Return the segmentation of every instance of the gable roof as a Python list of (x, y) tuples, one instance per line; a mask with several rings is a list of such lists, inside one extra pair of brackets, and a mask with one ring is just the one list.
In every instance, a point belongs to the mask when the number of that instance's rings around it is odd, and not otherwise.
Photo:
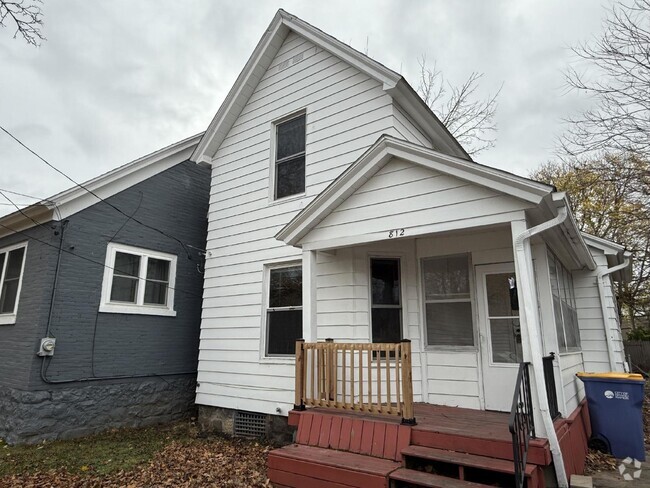
[(626, 250), (624, 246), (609, 240), (583, 232), (580, 232), (587, 246), (602, 251), (606, 257), (609, 267), (613, 267), (625, 263), (625, 259), (629, 260), (627, 265), (624, 269), (617, 272), (615, 278), (618, 280), (631, 281), (633, 276), (632, 269), (632, 253)]
[[(48, 198), (0, 218), (0, 224), (15, 230), (21, 231), (36, 225), (29, 217), (41, 223), (51, 220), (61, 220), (99, 202), (97, 198), (86, 190), (90, 190), (104, 200), (124, 190), (182, 162), (188, 160), (203, 134), (199, 133), (135, 160), (83, 183), (84, 188), (75, 186)], [(0, 238), (12, 234), (11, 230), (0, 226)]]
[(471, 157), (401, 75), (288, 12), (279, 9), (217, 112), (190, 159), (198, 162), (211, 159), (227, 135), (277, 53), (289, 31), (293, 31), (324, 50), (329, 52), (382, 84), (384, 89), (420, 126), (439, 150), (471, 161)]
[(394, 156), (408, 161), (509, 195), (536, 205), (554, 190), (552, 186), (541, 183), (503, 171), (459, 158), (447, 155), (431, 149), (387, 135), (382, 135), (375, 143), (286, 225), (275, 238), (295, 247), (305, 235), (366, 182)]

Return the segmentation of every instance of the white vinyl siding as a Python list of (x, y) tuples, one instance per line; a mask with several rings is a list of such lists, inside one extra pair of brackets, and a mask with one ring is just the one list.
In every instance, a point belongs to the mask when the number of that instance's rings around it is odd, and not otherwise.
[[(581, 352), (572, 352), (561, 355), (560, 360), (562, 385), (565, 402), (565, 409), (563, 414), (568, 417), (577, 407), (584, 396), (584, 388), (581, 381), (575, 375), (577, 372), (584, 371), (583, 357)], [(560, 409), (563, 407), (560, 404)]]
[(353, 194), (313, 229), (301, 242), (308, 243), (339, 239), (352, 235), (365, 235), (369, 236), (382, 234), (382, 238), (387, 238), (389, 229), (405, 229), (404, 237), (434, 232), (509, 221), (513, 214), (531, 206), (519, 200), (480, 186), (398, 159), (392, 159)]
[[(204, 298), (199, 363), (197, 403), (275, 414), (279, 404), (285, 415), (293, 400), (294, 374), (293, 358), (265, 358), (262, 335), (263, 265), (300, 259), (300, 250), (275, 240), (274, 235), (314, 197), (353, 162), (384, 133), (394, 133), (392, 99), (383, 90), (381, 84), (291, 31), (214, 157), (209, 215)], [(306, 138), (306, 185), (304, 197), (269, 203), (269, 193), (272, 122), (303, 110), (307, 115)], [(349, 317), (342, 312), (337, 314), (341, 322)]]

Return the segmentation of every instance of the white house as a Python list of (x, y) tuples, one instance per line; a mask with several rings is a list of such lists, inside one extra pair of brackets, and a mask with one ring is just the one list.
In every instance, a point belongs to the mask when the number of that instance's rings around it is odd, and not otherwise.
[(203, 424), (219, 419), (228, 431), (234, 411), (286, 417), (295, 404), (295, 343), (301, 337), (309, 344), (331, 338), (336, 343), (411, 342), (413, 400), (418, 403), (510, 412), (520, 363), (529, 362), (536, 435), (548, 438), (561, 485), (562, 455), (545, 391), (542, 358), (553, 352), (557, 407), (564, 419), (577, 410), (584, 395), (576, 371), (624, 370), (625, 363), (612, 284), (630, 272), (629, 257), (619, 245), (580, 233), (564, 195), (548, 185), (475, 163), (400, 75), (281, 9), (272, 21), (193, 154), (192, 160), (212, 164), (212, 176), (197, 394)]

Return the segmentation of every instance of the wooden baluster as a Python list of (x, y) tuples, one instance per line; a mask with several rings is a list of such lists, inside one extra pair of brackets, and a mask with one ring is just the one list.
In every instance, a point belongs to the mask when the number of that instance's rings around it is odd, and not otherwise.
[(311, 401), (315, 404), (317, 397), (316, 393), (318, 378), (316, 363), (316, 356), (317, 350), (313, 348), (310, 348), (311, 352), (311, 370), (310, 374), (311, 386)]
[(350, 353), (351, 357), (350, 364), (350, 369), (351, 391), (351, 405), (352, 409), (354, 409), (355, 401), (355, 374), (354, 376), (355, 357), (354, 350), (355, 349), (351, 348)]
[(363, 402), (363, 351), (361, 348), (359, 351), (359, 402), (360, 410), (363, 410), (364, 403)]
[(382, 403), (381, 398), (382, 398), (381, 391), (382, 393), (381, 382), (381, 351), (382, 347), (381, 343), (377, 349), (376, 365), (377, 381), (377, 407), (379, 412), (381, 412), (381, 407)]
[(367, 349), (368, 355), (367, 367), (368, 377), (368, 411), (372, 412), (372, 354), (372, 350), (370, 347)]
[(305, 368), (304, 353), (304, 339), (300, 339), (296, 341), (295, 356), (295, 391), (294, 410), (305, 410), (304, 396), (305, 394), (304, 389), (304, 372)]
[(347, 370), (346, 365), (346, 353), (345, 349), (342, 349), (342, 402), (343, 408), (346, 408), (347, 396), (346, 374)]
[(404, 409), (402, 417), (402, 423), (413, 425), (415, 424), (415, 420), (413, 408), (412, 370), (411, 355), (411, 341), (407, 339), (401, 340), (403, 349), (402, 378), (402, 385), (404, 401)]
[(392, 348), (389, 344), (385, 353), (385, 357), (386, 379), (387, 387), (386, 391), (387, 397), (387, 409), (389, 413), (392, 409), (391, 398), (391, 386), (390, 363), (390, 353)]
[(401, 386), (400, 382), (401, 366), (401, 360), (402, 362), (401, 353), (401, 344), (395, 344), (395, 367), (396, 389), (396, 396), (397, 414), (400, 415), (403, 413), (401, 399)]
[(331, 400), (334, 400), (333, 395), (333, 386), (332, 382), (333, 378), (333, 339), (328, 338), (325, 345), (326, 349), (324, 352), (325, 365), (325, 386), (326, 404), (329, 408)]

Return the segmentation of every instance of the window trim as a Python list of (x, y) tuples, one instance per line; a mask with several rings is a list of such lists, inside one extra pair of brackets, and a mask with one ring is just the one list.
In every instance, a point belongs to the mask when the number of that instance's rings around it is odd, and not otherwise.
[[(549, 291), (553, 322), (557, 336), (557, 329), (553, 287), (551, 271), (550, 270), (551, 262), (553, 262), (556, 270), (556, 276), (558, 291), (558, 297), (560, 304), (560, 308), (559, 312), (562, 320), (562, 330), (564, 337), (564, 349), (561, 348), (559, 337), (556, 336), (559, 355), (582, 353), (582, 338), (580, 332), (580, 325), (577, 316), (577, 304), (575, 296), (575, 289), (573, 279), (573, 274), (551, 250), (547, 248), (547, 264), (549, 280)], [(567, 331), (562, 303), (566, 303), (562, 292), (558, 267), (561, 267), (563, 273), (567, 274), (569, 281), (569, 292), (571, 303), (567, 303), (575, 314), (576, 329), (578, 345), (569, 347), (567, 343)]]
[[(408, 315), (406, 309), (406, 299), (404, 287), (405, 281), (403, 261), (405, 257), (401, 254), (389, 253), (382, 254), (378, 253), (369, 253), (367, 260), (368, 286), (368, 307), (369, 311), (368, 320), (368, 334), (370, 343), (374, 343), (372, 317), (373, 308), (381, 308), (400, 309), (400, 335), (404, 340), (406, 337)], [(391, 305), (383, 305), (373, 306), (372, 299), (372, 261), (376, 259), (379, 260), (397, 260), (398, 264), (398, 270), (400, 282), (400, 302), (399, 306)]]
[[(174, 302), (176, 279), (177, 256), (170, 254), (143, 248), (109, 242), (107, 248), (99, 312), (107, 313), (133, 314), (163, 316), (170, 316), (175, 317), (177, 313), (174, 308)], [(138, 280), (138, 289), (136, 299), (137, 303), (133, 304), (121, 302), (110, 302), (110, 296), (113, 280), (116, 252), (121, 252), (141, 256)], [(165, 260), (170, 262), (168, 287), (167, 292), (167, 305), (155, 305), (143, 303), (146, 278), (146, 263), (148, 258)]]
[[(268, 354), (269, 333), (268, 324), (268, 312), (269, 308), (288, 310), (303, 310), (303, 306), (281, 307), (269, 307), (271, 276), (271, 271), (275, 269), (289, 268), (299, 266), (303, 270), (303, 264), (302, 260), (294, 260), (269, 262), (263, 265), (263, 284), (261, 321), (260, 360), (266, 363), (281, 363), (279, 364), (295, 363), (295, 355)], [(306, 279), (303, 273), (302, 280)], [(303, 324), (303, 336), (304, 334), (304, 322)], [(303, 303), (304, 305), (304, 295), (303, 297)]]
[[(418, 257), (419, 289), (420, 287), (422, 321), (423, 329), (423, 346), (425, 351), (444, 351), (471, 352), (476, 353), (479, 349), (479, 343), (477, 309), (476, 282), (476, 273), (472, 258), (472, 254), (470, 251), (449, 254), (435, 255), (424, 255)], [(426, 307), (427, 303), (444, 303), (450, 303), (468, 302), (470, 306), (472, 321), (472, 333), (473, 345), (455, 345), (433, 344), (428, 344), (428, 328), (426, 318)], [(467, 257), (468, 267), (469, 299), (427, 300), (424, 279), (424, 261), (432, 259), (444, 259), (462, 256)]]
[[(307, 159), (306, 155), (307, 141), (307, 112), (306, 108), (302, 108), (271, 122), (270, 133), (270, 155), (269, 178), (269, 204), (277, 204), (299, 199), (306, 197), (306, 171)], [(276, 156), (277, 136), (277, 126), (301, 116), (305, 116), (305, 148), (304, 152), (305, 158), (305, 191), (280, 198), (276, 198), (276, 182), (277, 176), (276, 172), (277, 166)]]
[[(4, 313), (0, 314), (0, 325), (14, 325), (17, 319), (17, 315), (21, 292), (24, 279), (25, 264), (26, 262), (27, 254), (28, 240), (20, 243), (5, 247), (0, 249), (0, 254), (6, 254), (8, 256), (9, 252), (17, 249), (24, 248), (23, 259), (22, 261), (20, 275), (13, 313)], [(5, 264), (0, 274), (0, 294), (4, 283), (4, 277), (6, 272), (8, 259), (5, 259)]]

